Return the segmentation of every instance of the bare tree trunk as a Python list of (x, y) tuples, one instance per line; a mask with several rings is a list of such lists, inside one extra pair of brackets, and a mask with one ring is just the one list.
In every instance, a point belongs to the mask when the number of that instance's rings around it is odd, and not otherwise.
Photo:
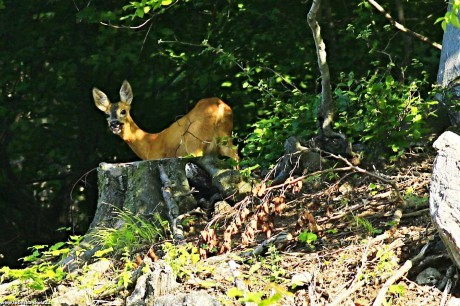
[(150, 160), (120, 164), (112, 164), (102, 163), (98, 169), (98, 183), (99, 195), (96, 212), (87, 234), (79, 246), (72, 251), (68, 257), (61, 262), (64, 267), (73, 270), (90, 259), (101, 246), (92, 245), (91, 233), (99, 228), (119, 228), (124, 224), (117, 216), (118, 211), (127, 211), (144, 219), (154, 222), (156, 213), (164, 220), (168, 220), (175, 239), (184, 239), (184, 234), (179, 221), (181, 216), (198, 207), (199, 203), (205, 203), (205, 208), (212, 208), (213, 201), (232, 198), (237, 200), (250, 190), (249, 184), (243, 181), (238, 170), (228, 169), (227, 163), (213, 156), (206, 156), (194, 158), (172, 158), (157, 160)]
[(310, 9), (307, 20), (312, 32), (315, 43), (318, 63), (319, 68), (321, 75), (321, 88), (322, 86), (321, 101), (317, 115), (320, 126), (326, 137), (333, 134), (331, 125), (332, 125), (334, 113), (334, 107), (332, 97), (332, 93), (329, 68), (326, 57), (327, 57), (326, 48), (325, 44), (321, 35), (321, 29), (317, 20), (317, 16), (320, 6), (321, 0), (314, 0)]
[[(460, 51), (460, 30), (451, 24), (448, 24), (444, 33), (443, 40), (443, 45), (437, 79), (438, 86), (439, 84), (444, 91), (444, 93), (439, 98), (442, 104), (447, 107), (448, 114), (452, 125), (456, 126), (460, 126), (460, 112), (456, 106), (460, 97)], [(448, 8), (449, 12), (451, 9), (451, 3)], [(456, 17), (460, 17), (460, 14)]]
[(321, 34), (321, 29), (317, 19), (317, 14), (320, 8), (321, 0), (314, 0), (308, 14), (307, 20), (312, 32), (316, 48), (319, 69), (321, 76), (321, 85), (322, 89), (321, 98), (321, 102), (318, 108), (317, 115), (320, 130), (319, 139), (320, 147), (326, 147), (332, 143), (339, 144), (335, 152), (339, 152), (342, 151), (347, 154), (351, 154), (351, 146), (346, 139), (345, 135), (333, 131), (332, 126), (334, 118), (334, 104), (332, 96), (332, 92), (329, 67), (327, 61), (326, 47)]

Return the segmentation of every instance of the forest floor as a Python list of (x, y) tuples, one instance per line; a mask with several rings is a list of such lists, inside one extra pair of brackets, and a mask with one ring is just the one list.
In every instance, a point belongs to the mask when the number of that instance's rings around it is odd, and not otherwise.
[[(241, 254), (247, 248), (255, 247), (266, 239), (267, 232), (274, 236), (280, 233), (291, 233), (274, 248), (264, 249), (264, 254), (239, 265), (239, 273), (244, 277), (246, 289), (241, 301), (256, 301), (256, 305), (269, 305), (276, 300), (281, 305), (441, 305), (443, 292), (433, 286), (416, 284), (417, 274), (428, 267), (435, 267), (443, 275), (452, 264), (431, 221), (429, 213), (429, 188), (434, 152), (408, 153), (393, 164), (385, 167), (381, 172), (370, 171), (381, 179), (356, 171), (330, 173), (303, 178), (303, 184), (282, 184), (273, 189), (259, 188), (258, 201), (251, 200), (247, 206), (254, 215), (271, 209), (275, 211), (270, 219), (272, 225), (266, 227), (258, 221), (258, 229), (252, 225), (256, 242), (246, 246), (251, 235), (251, 217), (242, 218), (242, 235), (231, 236), (234, 243), (233, 254)], [(229, 280), (226, 285), (219, 279), (220, 287), (207, 289), (210, 294), (233, 304), (227, 293), (235, 285)], [(240, 214), (228, 214), (225, 221), (221, 221), (220, 228), (231, 229), (231, 224)], [(409, 265), (426, 244), (430, 243), (423, 261), (414, 261), (412, 269)], [(400, 201), (394, 188), (384, 180), (394, 181), (404, 202)], [(276, 211), (280, 197), (284, 198), (282, 208)], [(394, 215), (402, 212), (401, 218)], [(258, 293), (261, 298), (251, 294)]]
[[(349, 171), (319, 173), (270, 188), (260, 183), (253, 194), (227, 211), (216, 213), (207, 220), (200, 218), (188, 220), (187, 229), (190, 233), (182, 246), (176, 246), (179, 254), (172, 262), (182, 292), (204, 291), (224, 305), (440, 305), (444, 293), (434, 286), (417, 284), (415, 280), (418, 273), (428, 267), (436, 267), (443, 276), (452, 263), (448, 258), (430, 218), (428, 206), (429, 188), (434, 152), (409, 152), (394, 164), (386, 166), (379, 172), (371, 171), (380, 178), (353, 169)], [(59, 291), (64, 292), (75, 286), (82, 286), (83, 272), (39, 292), (23, 288), (13, 298), (23, 300), (47, 301)], [(92, 303), (102, 305), (121, 305), (133, 288), (93, 296)], [(164, 241), (130, 254), (140, 261), (147, 256), (155, 259), (164, 255)], [(127, 261), (111, 259), (111, 268), (104, 271), (104, 279), (118, 280)], [(429, 242), (425, 261), (412, 261)], [(6, 286), (0, 280), (0, 301), (8, 301)], [(260, 247), (269, 237), (279, 238), (272, 246)], [(199, 252), (189, 245), (202, 247), (201, 257), (208, 257), (198, 261), (193, 259)], [(395, 181), (401, 195), (390, 185), (389, 180)], [(229, 270), (229, 262), (238, 263)], [(454, 286), (452, 293), (459, 292)]]

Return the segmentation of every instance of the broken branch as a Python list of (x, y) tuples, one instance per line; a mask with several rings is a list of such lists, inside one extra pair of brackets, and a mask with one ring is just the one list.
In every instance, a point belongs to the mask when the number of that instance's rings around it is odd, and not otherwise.
[(373, 0), (368, 0), (369, 3), (376, 9), (381, 13), (384, 15), (384, 16), (390, 23), (392, 25), (401, 32), (406, 33), (419, 40), (430, 45), (435, 48), (439, 50), (443, 49), (442, 48), (442, 45), (436, 42), (431, 41), (429, 38), (413, 31), (407, 28), (403, 25), (394, 20), (392, 16), (388, 13), (385, 10), (380, 4)]

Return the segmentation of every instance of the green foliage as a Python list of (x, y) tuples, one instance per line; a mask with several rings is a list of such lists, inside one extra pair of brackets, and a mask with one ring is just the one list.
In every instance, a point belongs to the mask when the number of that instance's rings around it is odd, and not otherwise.
[(287, 273), (287, 271), (283, 268), (281, 264), (283, 260), (279, 253), (278, 249), (274, 245), (270, 245), (268, 249), (267, 255), (268, 255), (266, 260), (261, 259), (262, 263), (262, 266), (267, 267), (270, 272), (270, 281), (273, 282), (278, 282), (280, 283), (284, 281), (284, 277)]
[(382, 233), (382, 230), (378, 229), (375, 229), (370, 221), (364, 218), (354, 217), (356, 224), (359, 228), (363, 228), (367, 233), (368, 236), (373, 236), (373, 235)]
[(227, 296), (231, 298), (238, 298), (238, 301), (244, 303), (254, 303), (258, 306), (263, 306), (278, 305), (282, 298), (287, 295), (293, 295), (287, 291), (280, 287), (273, 284), (270, 284), (266, 290), (255, 292), (244, 292), (240, 289), (236, 288), (232, 288), (227, 291)]
[(403, 197), (407, 205), (413, 205), (416, 207), (423, 206), (427, 206), (427, 205), (429, 201), (429, 196), (427, 195), (419, 195), (415, 194), (413, 189), (411, 188), (413, 187), (409, 187), (405, 192)]
[(284, 100), (273, 100), (261, 101), (261, 104), (270, 104), (271, 108), (265, 108), (263, 116), (252, 125), (253, 130), (246, 138), (244, 142), (243, 155), (251, 159), (251, 163), (256, 163), (261, 165), (262, 167), (267, 168), (275, 162), (277, 158), (283, 155), (284, 148), (283, 145), (285, 140), (293, 135), (303, 136), (307, 138), (313, 135), (316, 129), (315, 119), (316, 107), (319, 100), (311, 96), (299, 94), (298, 94)]
[(460, 23), (458, 15), (459, 15), (460, 7), (460, 1), (458, 0), (455, 0), (451, 1), (451, 9), (447, 11), (443, 17), (438, 18), (435, 22), (436, 23), (442, 22), (441, 23), (442, 28), (445, 32), (448, 24), (451, 24), (457, 28), (460, 28)]
[(128, 248), (125, 248), (121, 260), (123, 263), (123, 269), (120, 273), (118, 277), (118, 284), (119, 286), (123, 286), (123, 288), (127, 289), (130, 284), (131, 286), (131, 279), (133, 271), (137, 268), (137, 267), (136, 263), (132, 260), (132, 255)]
[(148, 221), (139, 216), (127, 211), (117, 211), (116, 214), (122, 224), (119, 228), (97, 228), (90, 236), (92, 243), (103, 246), (103, 249), (97, 252), (94, 256), (102, 257), (111, 252), (119, 250), (131, 251), (157, 241), (164, 238), (164, 234), (168, 223), (162, 220), (159, 215), (155, 215), (155, 221)]
[(391, 65), (384, 69), (377, 69), (361, 79), (356, 79), (353, 73), (341, 74), (341, 80), (334, 91), (334, 95), (338, 105), (338, 119), (335, 123), (335, 127), (345, 133), (355, 142), (366, 144), (372, 150), (392, 156), (397, 156), (425, 135), (426, 130), (423, 124), (428, 117), (433, 114), (432, 107), (438, 102), (423, 99), (421, 92), (428, 83), (426, 73), (422, 79), (412, 78), (401, 81), (397, 80), (391, 75)]
[(384, 190), (384, 186), (383, 186), (379, 184), (377, 184), (373, 182), (371, 182), (368, 187), (369, 191), (370, 191), (371, 195), (375, 195), (379, 192), (383, 190)]
[(395, 253), (390, 247), (389, 245), (385, 245), (385, 246), (377, 251), (376, 257), (377, 261), (377, 266), (376, 264), (375, 269), (373, 272), (373, 276), (378, 277), (382, 279), (386, 279), (389, 275), (393, 275), (395, 267), (397, 267), (399, 260), (398, 256)]
[(142, 0), (141, 2), (135, 1), (131, 1), (127, 6), (126, 4), (123, 8), (124, 11), (128, 11), (133, 12), (125, 16), (121, 17), (121, 21), (122, 20), (130, 18), (132, 19), (137, 18), (143, 18), (147, 14), (151, 14), (154, 12), (159, 12), (159, 10), (161, 14), (161, 9), (168, 6), (174, 2), (171, 0)]
[(405, 294), (406, 288), (401, 284), (397, 285), (391, 285), (389, 288), (388, 293), (392, 294), (396, 294), (400, 296), (403, 296)]
[(66, 277), (66, 272), (64, 272), (63, 268), (59, 267), (48, 262), (42, 263), (33, 265), (29, 267), (22, 269), (11, 269), (5, 266), (0, 269), (0, 273), (2, 273), (0, 281), (1, 283), (5, 279), (17, 279), (22, 281), (25, 285), (31, 289), (35, 290), (40, 291), (46, 290), (50, 284), (58, 283)]
[[(64, 279), (67, 274), (62, 267), (54, 263), (58, 260), (65, 257), (69, 252), (71, 248), (79, 244), (82, 238), (81, 236), (71, 236), (67, 242), (58, 242), (51, 246), (43, 245), (36, 245), (29, 248), (32, 252), (31, 254), (21, 259), (29, 265), (25, 268), (21, 269), (12, 269), (6, 266), (0, 268), (0, 283), (2, 283), (6, 280), (15, 279), (19, 280), (29, 288), (38, 291), (43, 291), (48, 289), (50, 285), (58, 283)], [(4, 301), (0, 297), (0, 302)]]
[(298, 240), (310, 246), (313, 246), (317, 239), (317, 235), (307, 230), (304, 230), (303, 232), (299, 234)]
[(191, 275), (205, 271), (210, 271), (211, 269), (203, 264), (199, 264), (200, 256), (198, 248), (190, 243), (183, 245), (179, 245), (177, 246), (171, 243), (167, 242), (161, 245), (165, 254), (163, 260), (170, 265), (174, 273), (178, 278), (179, 280), (184, 281), (190, 278)]

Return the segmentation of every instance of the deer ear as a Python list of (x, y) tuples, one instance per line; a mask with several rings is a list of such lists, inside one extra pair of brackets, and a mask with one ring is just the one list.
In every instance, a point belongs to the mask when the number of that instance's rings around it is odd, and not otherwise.
[(133, 99), (133, 95), (131, 87), (128, 81), (125, 80), (122, 85), (121, 89), (120, 90), (120, 97), (121, 101), (126, 103), (126, 104), (130, 105)]
[(101, 111), (106, 112), (107, 112), (110, 105), (110, 102), (106, 94), (98, 89), (94, 87), (92, 92), (95, 104)]

